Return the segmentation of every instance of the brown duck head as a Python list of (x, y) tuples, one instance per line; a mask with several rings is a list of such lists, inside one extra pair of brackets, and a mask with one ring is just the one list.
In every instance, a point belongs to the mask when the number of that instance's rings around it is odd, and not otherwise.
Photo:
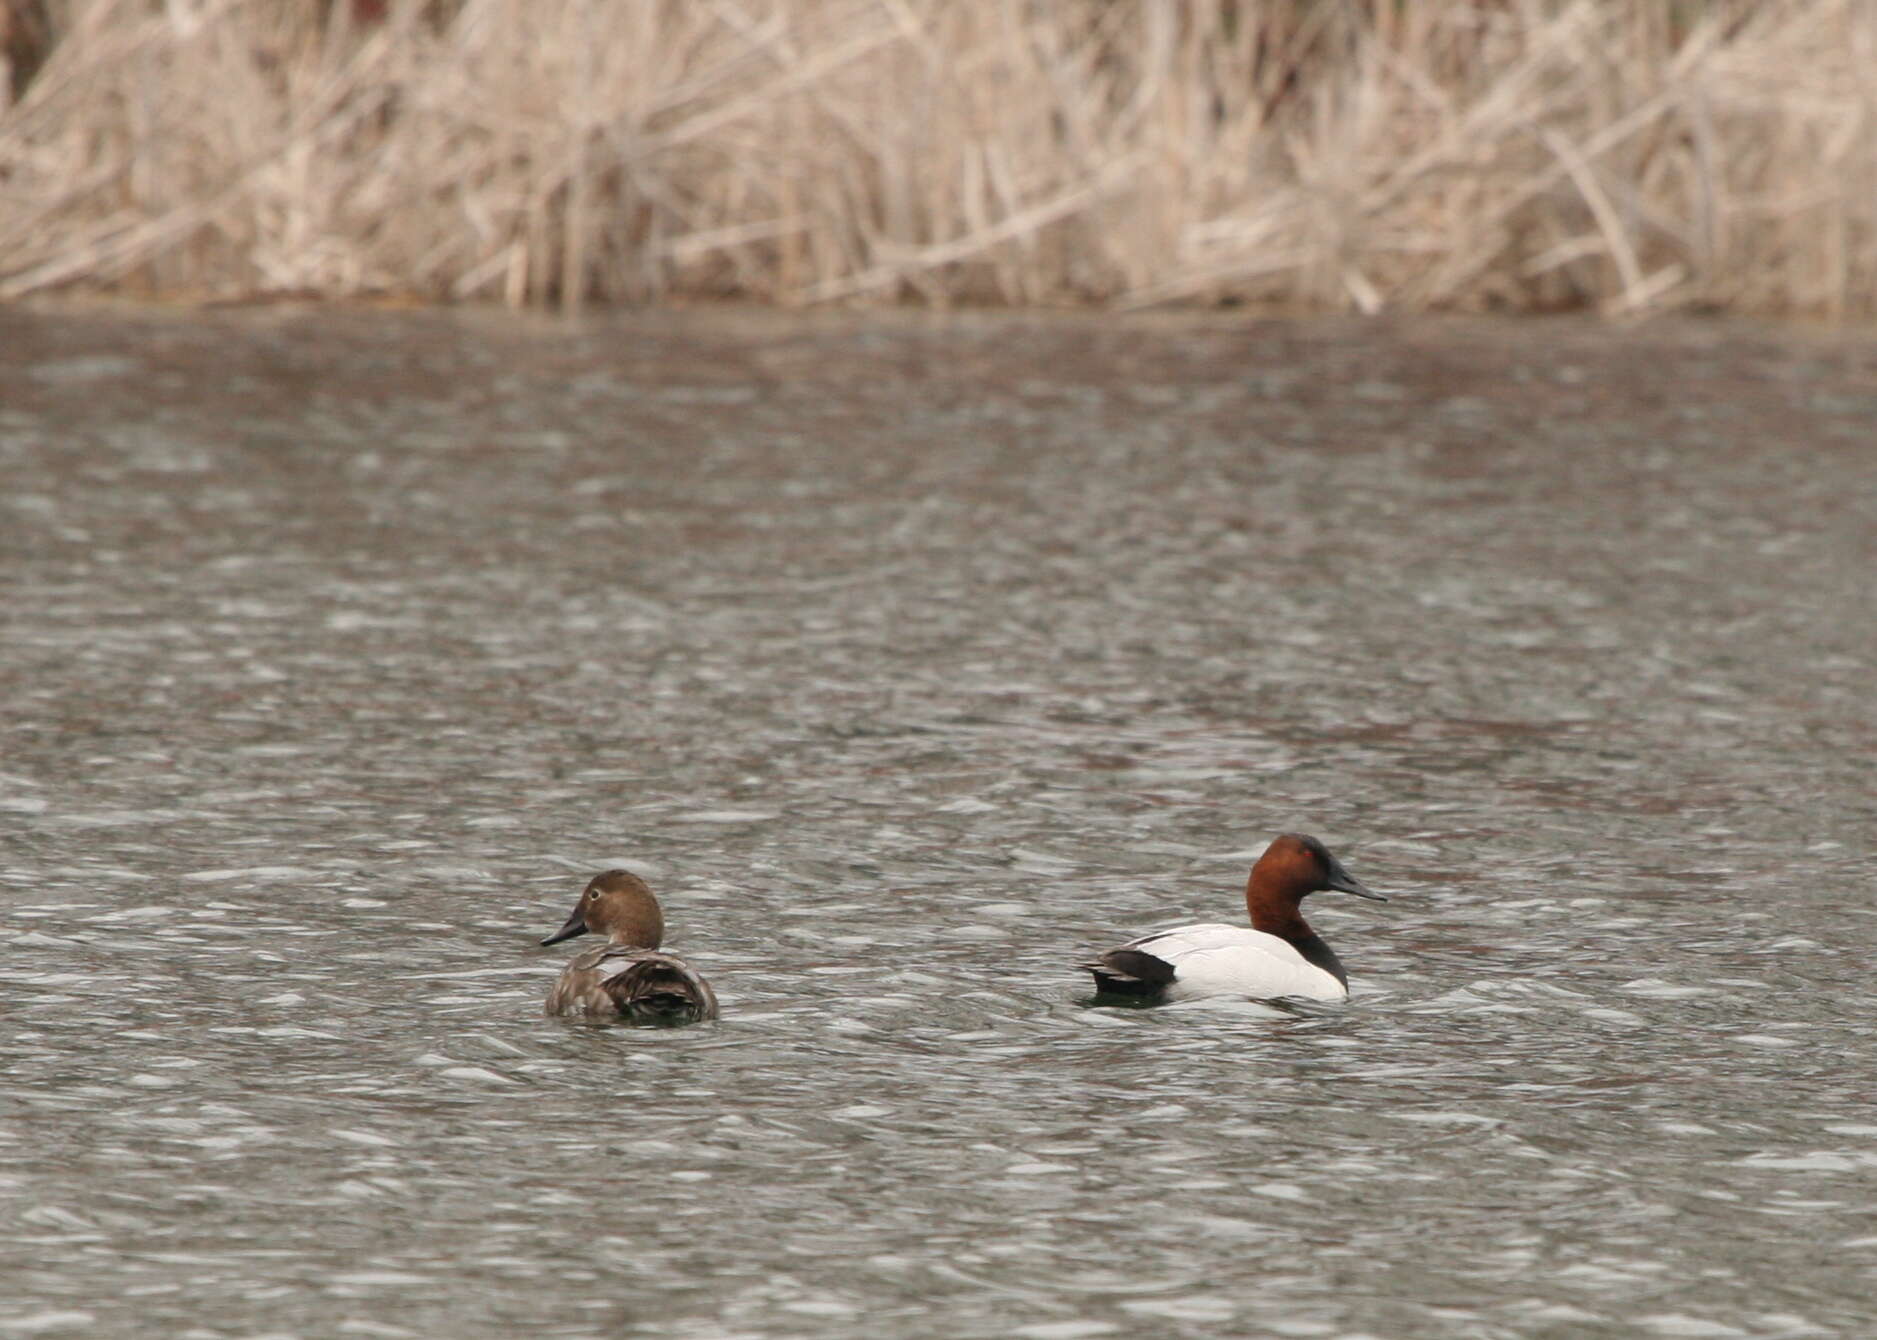
[(614, 943), (656, 950), (662, 941), (663, 925), (661, 908), (646, 882), (627, 870), (619, 869), (602, 872), (589, 882), (562, 928), (539, 943), (550, 945), (590, 932), (605, 936)]
[(1252, 868), (1246, 890), (1247, 909), (1254, 928), (1285, 936), (1299, 929), (1306, 933), (1299, 910), (1302, 899), (1315, 891), (1335, 890), (1376, 901), (1388, 901), (1384, 895), (1374, 892), (1352, 876), (1318, 839), (1303, 834), (1283, 834), (1273, 841)]

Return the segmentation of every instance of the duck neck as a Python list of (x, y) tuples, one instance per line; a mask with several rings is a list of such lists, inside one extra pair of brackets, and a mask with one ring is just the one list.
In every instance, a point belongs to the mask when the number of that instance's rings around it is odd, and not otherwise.
[(604, 928), (610, 944), (658, 950), (662, 941), (662, 915), (656, 903), (648, 899), (632, 899), (610, 909)]
[(1310, 926), (1303, 917), (1299, 899), (1279, 895), (1261, 895), (1259, 890), (1252, 888), (1247, 891), (1248, 910), (1253, 929), (1281, 938), (1291, 944), (1307, 962), (1327, 972), (1346, 988), (1347, 984), (1346, 971), (1334, 951)]
[(638, 918), (628, 923), (616, 925), (611, 929), (608, 939), (611, 944), (646, 949), (658, 950), (662, 941), (662, 926), (657, 918)]

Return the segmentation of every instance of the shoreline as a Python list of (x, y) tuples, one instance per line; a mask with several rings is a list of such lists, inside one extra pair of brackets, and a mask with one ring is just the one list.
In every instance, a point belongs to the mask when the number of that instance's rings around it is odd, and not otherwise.
[(1102, 311), (1227, 306), (1294, 313), (1592, 312), (1620, 319), (1683, 311), (1857, 322), (1877, 318), (1877, 162), (1853, 128), (1877, 123), (1877, 92), (1858, 53), (1877, 48), (1877, 11), (1858, 0), (1780, 0), (1760, 6), (1541, 2), (1507, 11), (1470, 6), (1122, 5), (976, 0), (768, 0), (743, 24), (741, 6), (589, 6), (566, 0), (307, 5), (271, 0), (153, 13), (131, 0), (31, 5), (12, 0), (0, 12), (62, 16), (33, 69), (14, 62), (15, 101), (0, 108), (0, 302), (88, 288), (191, 304), (354, 299), (390, 305), (472, 301), (534, 311), (728, 300), (802, 310), (830, 307), (1010, 307)]

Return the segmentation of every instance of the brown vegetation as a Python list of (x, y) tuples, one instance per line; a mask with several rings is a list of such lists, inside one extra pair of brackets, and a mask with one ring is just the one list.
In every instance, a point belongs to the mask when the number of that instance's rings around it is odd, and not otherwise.
[(1234, 301), (1359, 310), (1707, 307), (1746, 312), (1869, 317), (1877, 304), (1877, 11), (1868, 0), (165, 0), (0, 0), (0, 235), (0, 298), (74, 287), (210, 295), (391, 293), (527, 305), (727, 297), (797, 304), (845, 300), (1126, 305)]

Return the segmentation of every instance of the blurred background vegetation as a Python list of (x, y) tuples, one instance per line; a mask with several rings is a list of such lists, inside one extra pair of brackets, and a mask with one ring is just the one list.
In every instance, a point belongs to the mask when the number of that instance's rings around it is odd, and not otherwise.
[(370, 295), (537, 306), (731, 299), (798, 305), (842, 301), (1130, 306), (1243, 302), (1306, 310), (1704, 311), (1867, 318), (1877, 300), (1877, 5), (1870, 0), (0, 0), (0, 298), (74, 289), (191, 298)]

